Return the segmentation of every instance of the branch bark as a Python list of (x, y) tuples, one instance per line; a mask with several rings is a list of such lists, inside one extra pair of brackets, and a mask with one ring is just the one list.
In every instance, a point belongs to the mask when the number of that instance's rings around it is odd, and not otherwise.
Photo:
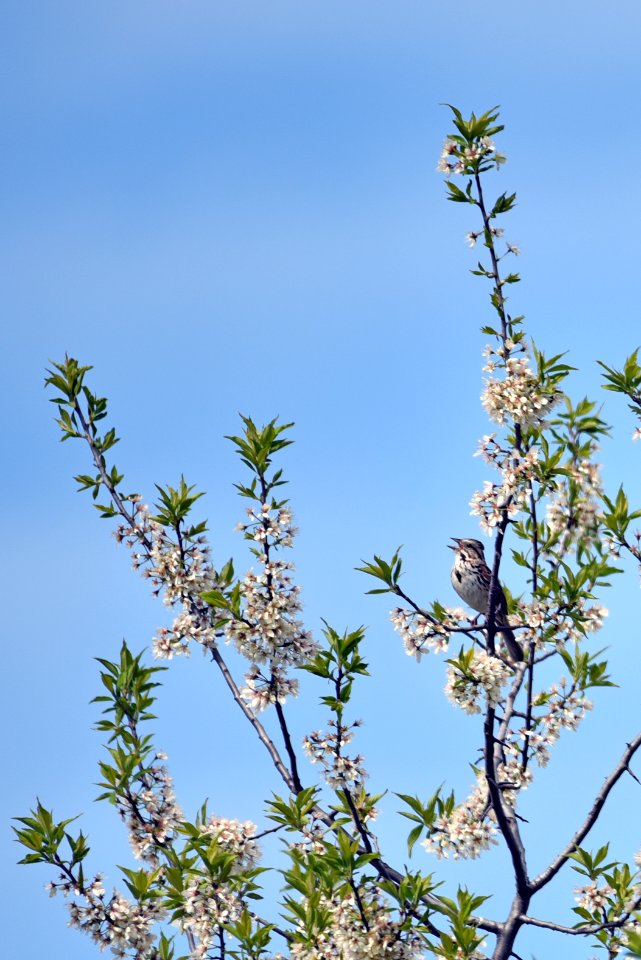
[(561, 869), (572, 854), (581, 844), (596, 822), (611, 791), (621, 777), (625, 773), (632, 758), (641, 745), (641, 733), (639, 733), (627, 746), (618, 764), (606, 779), (595, 799), (587, 817), (563, 850), (557, 856), (546, 869), (539, 874), (531, 883), (531, 889), (533, 893), (545, 887)]

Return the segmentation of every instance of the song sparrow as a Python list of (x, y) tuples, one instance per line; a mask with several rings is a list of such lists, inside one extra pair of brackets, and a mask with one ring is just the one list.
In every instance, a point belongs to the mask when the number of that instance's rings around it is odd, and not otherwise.
[[(491, 572), (485, 560), (483, 544), (479, 540), (453, 538), (455, 545), (449, 545), (456, 555), (451, 573), (451, 581), (455, 590), (464, 602), (479, 613), (487, 614)], [(503, 590), (499, 584), (495, 621), (506, 645), (510, 659), (516, 661), (523, 661), (523, 651), (512, 630), (507, 624), (507, 602)]]

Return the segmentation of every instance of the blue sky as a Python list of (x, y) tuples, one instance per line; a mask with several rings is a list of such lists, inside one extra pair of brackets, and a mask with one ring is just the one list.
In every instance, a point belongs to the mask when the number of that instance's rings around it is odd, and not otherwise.
[[(86, 958), (93, 948), (78, 934), (66, 931), (63, 905), (44, 896), (45, 868), (17, 868), (6, 824), (39, 797), (62, 817), (81, 812), (96, 853), (91, 864), (115, 879), (114, 863), (130, 863), (126, 840), (110, 809), (93, 803), (100, 745), (91, 698), (98, 693), (95, 656), (115, 657), (123, 637), (138, 651), (167, 619), (85, 498), (75, 494), (72, 476), (88, 467), (83, 448), (58, 442), (42, 382), (45, 365), (68, 352), (94, 367), (94, 389), (109, 396), (121, 441), (115, 453), (132, 487), (151, 497), (154, 485), (185, 477), (202, 489), (216, 557), (250, 565), (235, 527), (244, 510), (231, 485), (242, 476), (225, 435), (237, 431), (239, 412), (296, 421), (296, 444), (282, 457), (300, 533), (296, 559), (309, 627), (369, 624), (366, 654), (373, 671), (354, 705), (366, 720), (359, 747), (368, 759), (372, 788), (429, 795), (443, 779), (465, 792), (478, 735), (473, 723), (444, 702), (442, 665), (430, 658), (418, 667), (405, 656), (387, 620), (389, 601), (364, 596), (358, 560), (405, 544), (408, 590), (422, 601), (450, 602), (448, 537), (475, 533), (467, 502), (486, 474), (472, 454), (487, 425), (480, 403), (482, 324), (491, 320), (485, 289), (466, 272), (475, 263), (462, 238), (476, 224), (446, 200), (435, 165), (450, 120), (443, 101), (477, 112), (501, 103), (507, 164), (491, 188), (517, 190), (520, 204), (506, 223), (509, 238), (521, 246), (523, 283), (513, 291), (513, 311), (526, 313), (528, 331), (547, 352), (567, 351), (577, 372), (573, 394), (598, 396), (615, 431), (603, 452), (606, 484), (638, 490), (638, 458), (624, 404), (599, 390), (595, 358), (617, 363), (641, 342), (637, 288), (639, 200), (633, 177), (640, 148), (638, 58), (641, 12), (637, 4), (507, 3), (450, 7), (422, 2), (232, 2), (75, 4), (63, 2), (5, 5), (0, 19), (3, 127), (2, 255), (5, 362), (4, 578), (6, 586), (4, 721), (9, 787), (2, 795), (5, 934), (8, 956)], [(197, 656), (172, 666), (161, 695), (158, 744), (168, 751), (184, 810), (193, 813), (205, 796), (219, 815), (261, 818), (262, 798), (279, 785), (206, 661)], [(639, 722), (638, 583), (631, 567), (605, 601), (612, 611), (604, 637), (621, 690), (602, 693), (579, 734), (567, 736), (525, 800), (534, 864), (557, 852)], [(615, 855), (630, 856), (641, 844), (633, 815), (639, 799), (631, 781), (619, 790), (597, 841), (612, 834)], [(486, 893), (506, 865), (495, 857), (443, 873)], [(311, 680), (291, 714), (298, 736), (324, 721)], [(405, 861), (403, 830), (388, 799), (380, 829), (390, 861)], [(548, 898), (551, 916), (568, 917), (574, 881), (565, 875)], [(550, 955), (550, 940), (533, 936), (519, 952)], [(569, 960), (589, 952), (574, 941), (562, 947)], [(485, 912), (500, 918), (504, 904), (500, 891)]]

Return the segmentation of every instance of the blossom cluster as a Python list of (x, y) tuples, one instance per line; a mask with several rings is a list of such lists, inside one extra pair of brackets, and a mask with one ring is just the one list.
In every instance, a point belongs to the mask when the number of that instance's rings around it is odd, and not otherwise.
[[(482, 403), (490, 419), (499, 424), (503, 424), (510, 420), (516, 423), (525, 424), (539, 423), (558, 401), (559, 395), (546, 389), (532, 372), (527, 356), (509, 356), (510, 343), (504, 348), (487, 348), (485, 353), (490, 356), (495, 353), (500, 356), (505, 375), (503, 379), (487, 378), (481, 398)], [(488, 358), (485, 368), (485, 372), (493, 372), (497, 367), (497, 361)]]
[(246, 537), (260, 544), (268, 544), (274, 547), (292, 547), (293, 539), (297, 531), (293, 524), (293, 516), (289, 507), (284, 506), (276, 507), (266, 502), (262, 502), (259, 510), (252, 507), (247, 508), (248, 524), (239, 523), (236, 529), (245, 533)]
[(479, 161), (491, 159), (498, 165), (505, 162), (505, 156), (497, 152), (494, 143), (490, 137), (484, 136), (474, 143), (463, 145), (450, 138), (446, 138), (437, 166), (437, 171), (448, 176), (452, 174), (461, 175), (470, 172), (470, 165), (475, 164)]
[[(249, 523), (238, 525), (247, 538), (261, 545), (257, 557), (263, 568), (259, 574), (249, 570), (239, 585), (242, 602), (240, 614), (232, 617), (225, 626), (225, 636), (251, 664), (242, 693), (245, 700), (256, 710), (260, 711), (275, 703), (283, 703), (288, 696), (297, 696), (298, 682), (287, 677), (287, 669), (305, 664), (316, 655), (318, 647), (298, 616), (301, 610), (300, 587), (294, 584), (291, 572), (294, 568), (293, 563), (273, 558), (270, 551), (274, 548), (291, 547), (295, 532), (290, 509), (264, 503), (259, 510), (248, 508)], [(268, 671), (261, 671), (260, 666), (268, 666)]]
[(576, 895), (575, 899), (579, 907), (593, 913), (607, 909), (608, 905), (608, 899), (613, 896), (615, 892), (611, 886), (607, 884), (600, 886), (595, 881), (583, 887), (575, 888)]
[(477, 783), (470, 795), (464, 802), (456, 806), (450, 813), (444, 814), (435, 821), (430, 834), (422, 843), (427, 852), (433, 853), (440, 859), (448, 859), (451, 853), (453, 859), (476, 859), (493, 844), (497, 844), (494, 815), (489, 806), (488, 788), (483, 776), (478, 774)]
[(482, 455), (486, 462), (492, 463), (502, 473), (502, 482), (498, 485), (486, 480), (483, 490), (475, 493), (470, 501), (471, 515), (480, 516), (480, 525), (485, 532), (491, 533), (500, 522), (505, 512), (512, 518), (526, 505), (529, 494), (530, 483), (536, 474), (538, 463), (538, 448), (532, 447), (524, 453), (515, 448), (507, 450), (501, 447), (496, 441), (494, 435), (489, 435), (482, 438), (476, 455)]
[(159, 659), (166, 659), (171, 660), (174, 656), (181, 655), (190, 656), (190, 642), (200, 643), (204, 649), (212, 649), (216, 644), (216, 633), (212, 627), (210, 609), (196, 597), (184, 602), (182, 610), (173, 622), (171, 628), (158, 627), (152, 642), (152, 648), (154, 656)]
[(291, 843), (291, 848), (297, 850), (304, 855), (311, 853), (316, 854), (322, 854), (325, 850), (325, 846), (324, 839), (327, 832), (327, 826), (323, 821), (316, 819), (312, 819), (301, 827), (300, 832), (301, 840), (297, 841)]
[[(302, 608), (299, 598), (300, 587), (294, 585), (290, 574), (293, 564), (279, 560), (267, 560), (264, 555), (260, 558), (264, 565), (263, 573), (248, 572), (240, 584), (240, 592), (244, 601), (241, 616), (230, 619), (225, 628), (226, 642), (233, 642), (238, 651), (253, 664), (247, 675), (243, 696), (258, 711), (276, 702), (282, 703), (288, 695), (297, 695), (298, 681), (289, 679), (286, 674), (287, 668), (307, 663), (317, 653), (317, 644), (297, 616)], [(269, 665), (269, 675), (265, 676), (259, 669), (259, 665)]]
[(153, 925), (164, 917), (165, 911), (156, 901), (148, 901), (143, 904), (136, 903), (124, 897), (117, 890), (107, 899), (101, 875), (97, 875), (91, 883), (81, 888), (66, 878), (59, 884), (47, 884), (51, 895), (59, 891), (66, 896), (73, 894), (85, 901), (71, 900), (68, 905), (70, 917), (69, 925), (87, 934), (100, 950), (108, 948), (116, 958), (125, 958), (130, 951), (138, 960), (151, 960), (156, 956), (154, 935), (152, 929)]
[[(402, 929), (400, 923), (391, 916), (389, 909), (375, 890), (359, 890), (359, 903), (355, 897), (338, 896), (331, 899), (324, 896), (320, 897), (319, 911), (329, 914), (329, 923), (320, 930), (310, 944), (307, 935), (304, 940), (293, 942), (290, 948), (291, 960), (375, 960), (424, 960), (420, 940), (416, 935)], [(299, 927), (304, 935), (302, 922)], [(363, 913), (368, 923), (363, 922)]]
[(288, 697), (297, 697), (299, 689), (299, 684), (298, 680), (286, 676), (283, 671), (274, 666), (271, 671), (269, 676), (265, 676), (258, 668), (254, 667), (245, 675), (245, 684), (240, 691), (242, 697), (254, 712), (260, 712), (276, 704), (284, 704)]
[(163, 594), (163, 603), (170, 607), (180, 603), (182, 608), (170, 628), (159, 628), (153, 640), (153, 652), (156, 657), (167, 659), (179, 654), (188, 654), (190, 641), (198, 642), (208, 649), (216, 644), (216, 636), (211, 624), (210, 608), (198, 597), (201, 592), (221, 589), (210, 556), (210, 547), (202, 535), (192, 541), (173, 542), (166, 528), (151, 517), (149, 507), (138, 498), (132, 501), (133, 518), (131, 523), (119, 525), (115, 533), (116, 539), (126, 544), (132, 551), (134, 570), (142, 569), (142, 575), (151, 581), (154, 595)]
[(557, 602), (537, 598), (530, 603), (518, 602), (516, 612), (524, 629), (519, 635), (525, 644), (534, 642), (537, 648), (544, 647), (545, 641), (562, 642), (577, 642), (583, 639), (584, 632), (595, 632), (601, 629), (604, 620), (608, 615), (608, 610), (600, 604), (588, 606), (584, 598), (579, 598), (574, 604), (571, 617), (566, 611), (560, 609)]
[[(117, 798), (117, 809), (128, 830), (130, 843), (135, 857), (144, 860), (152, 866), (159, 866), (158, 847), (163, 847), (173, 839), (176, 831), (182, 821), (182, 813), (176, 802), (173, 790), (172, 779), (166, 767), (159, 762), (144, 770), (140, 778), (140, 788), (119, 792)], [(156, 760), (167, 759), (163, 753), (157, 753)]]
[(519, 790), (527, 789), (533, 779), (533, 773), (529, 767), (524, 767), (521, 761), (514, 757), (498, 765), (497, 770), (497, 775), (502, 794), (503, 800), (512, 808), (516, 807), (516, 802)]
[(477, 714), (481, 712), (481, 702), (483, 698), (489, 706), (496, 706), (500, 702), (503, 684), (513, 675), (511, 667), (498, 658), (479, 650), (474, 650), (472, 659), (464, 670), (456, 664), (449, 665), (445, 690), (447, 696), (454, 705), (459, 707), (469, 714)]
[(562, 678), (559, 684), (554, 684), (547, 695), (546, 712), (540, 720), (552, 742), (558, 739), (563, 729), (576, 730), (580, 722), (593, 705), (582, 692), (572, 689), (566, 691), (566, 681)]
[(407, 655), (416, 657), (419, 663), (423, 654), (430, 651), (439, 652), (447, 650), (451, 634), (463, 622), (467, 624), (471, 623), (471, 619), (462, 608), (445, 608), (440, 621), (421, 613), (403, 608), (397, 608), (391, 611), (390, 618), (394, 628), (401, 636)]
[(235, 819), (211, 816), (206, 822), (200, 825), (200, 832), (214, 840), (222, 851), (233, 854), (236, 858), (236, 864), (232, 872), (237, 872), (242, 869), (249, 869), (255, 867), (261, 856), (260, 846), (254, 838), (257, 828), (253, 822), (248, 820), (243, 822)]
[(521, 738), (527, 741), (529, 755), (543, 768), (549, 762), (550, 748), (559, 738), (564, 729), (574, 731), (585, 716), (592, 708), (592, 704), (583, 693), (572, 688), (566, 690), (563, 678), (559, 685), (554, 684), (548, 693), (540, 695), (533, 701), (536, 709), (538, 699), (545, 707), (545, 712), (540, 717), (534, 717), (530, 729), (524, 728), (520, 731)]
[(260, 575), (250, 570), (240, 583), (240, 591), (244, 602), (241, 617), (231, 619), (226, 626), (226, 638), (228, 642), (232, 641), (240, 653), (254, 664), (271, 664), (283, 668), (307, 662), (315, 653), (317, 649), (309, 631), (305, 630), (301, 621), (296, 616), (302, 608), (299, 598), (300, 587), (293, 584), (289, 571), (293, 570), (293, 564), (278, 560), (265, 561), (262, 557), (264, 569)]
[[(481, 230), (482, 231), (471, 231), (466, 234), (465, 241), (471, 248), (474, 248), (479, 237), (484, 235), (485, 231)], [(490, 225), (489, 231), (492, 237), (499, 238), (503, 236), (504, 232), (503, 228), (498, 228)], [(513, 253), (519, 249), (507, 243), (508, 249)]]
[(563, 534), (564, 548), (580, 540), (584, 546), (592, 543), (598, 535), (600, 503), (602, 488), (599, 465), (586, 458), (577, 463), (571, 463), (566, 466), (568, 475), (557, 487), (547, 506), (547, 522), (551, 532)]
[(470, 502), (470, 515), (479, 517), (482, 530), (490, 534), (499, 525), (505, 514), (511, 519), (527, 504), (528, 492), (526, 487), (514, 489), (512, 484), (495, 484), (490, 481), (484, 481), (483, 490), (475, 492)]
[(189, 955), (192, 960), (204, 960), (208, 955), (218, 928), (223, 924), (236, 922), (242, 914), (243, 906), (241, 899), (231, 890), (208, 876), (198, 875), (190, 879), (183, 892), (183, 904), (182, 915), (173, 922), (184, 933), (190, 933), (196, 945)]
[(321, 764), (326, 782), (335, 789), (348, 787), (352, 789), (360, 787), (367, 775), (363, 765), (364, 757), (360, 755), (349, 757), (343, 753), (344, 748), (352, 742), (354, 730), (362, 724), (358, 720), (349, 725), (343, 724), (338, 725), (333, 719), (328, 722), (329, 731), (314, 731), (303, 738), (303, 748), (312, 762)]

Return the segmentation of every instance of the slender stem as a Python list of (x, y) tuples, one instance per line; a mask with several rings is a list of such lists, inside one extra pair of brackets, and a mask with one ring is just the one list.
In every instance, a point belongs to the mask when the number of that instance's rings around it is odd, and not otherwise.
[(369, 931), (370, 927), (357, 886), (352, 876), (348, 878), (349, 887), (350, 886), (354, 895), (355, 899), (361, 919), (361, 920), (366, 931)]
[(622, 915), (613, 921), (604, 922), (600, 924), (586, 925), (578, 927), (570, 927), (550, 921), (543, 920), (526, 915), (521, 916), (521, 922), (525, 925), (529, 925), (569, 935), (592, 935), (605, 930), (615, 931), (621, 928), (641, 905), (641, 896), (638, 896)]
[(283, 708), (280, 702), (276, 701), (275, 708), (289, 761), (294, 792), (299, 793), (303, 788), (298, 771), (297, 758), (293, 747), (290, 733), (286, 721)]
[[(83, 435), (90, 448), (94, 462), (100, 474), (102, 480), (120, 514), (133, 526), (135, 522), (134, 514), (126, 509), (125, 504), (112, 482), (106, 468), (103, 454), (98, 448), (92, 435), (89, 424), (77, 398), (74, 402), (74, 410), (80, 421), (83, 431)], [(151, 548), (150, 542), (143, 534), (141, 538), (148, 552)]]
[[(275, 707), (286, 752), (289, 759), (291, 776), (294, 792), (299, 793), (303, 789), (298, 770), (297, 759), (282, 705), (276, 698)], [(265, 534), (262, 545), (266, 574), (266, 587), (269, 600), (273, 600), (273, 577), (270, 567), (269, 521), (266, 514), (262, 514), (262, 524)], [(263, 472), (259, 476), (261, 493), (260, 498), (261, 506), (267, 504), (270, 487)]]
[(257, 841), (267, 836), (280, 831), (285, 828), (285, 824), (278, 824), (276, 827), (268, 828), (254, 835), (254, 839)]
[(284, 939), (288, 942), (292, 942), (294, 939), (293, 935), (268, 921), (253, 911), (249, 914), (256, 922), (263, 926), (271, 926), (272, 931)]
[[(507, 356), (508, 325), (509, 319), (506, 312), (503, 285), (500, 276), (499, 263), (496, 253), (491, 226), (490, 217), (486, 209), (480, 175), (477, 171), (474, 176), (477, 193), (477, 202), (483, 219), (485, 242), (490, 254), (494, 283), (494, 291), (496, 298), (495, 306), (501, 323), (501, 337), (506, 356)], [(501, 521), (498, 527), (494, 559), (489, 590), (487, 619), (488, 647), (490, 654), (494, 654), (494, 639), (496, 631), (495, 618), (498, 601), (499, 583), (499, 571), (503, 539), (509, 521), (508, 510), (513, 498), (510, 497), (502, 509)], [(520, 424), (516, 421), (514, 426), (516, 450), (520, 452), (522, 445), (522, 433)]]
[[(516, 884), (516, 896), (504, 931), (497, 944), (497, 956), (509, 955), (518, 924), (518, 917), (524, 903), (529, 901), (530, 894), (525, 851), (516, 819), (512, 811), (504, 806), (502, 793), (497, 782), (496, 770), (501, 751), (501, 731), (507, 732), (510, 711), (507, 707), (498, 738), (494, 735), (495, 710), (488, 706), (484, 723), (485, 767), (488, 790), (499, 828), (504, 838), (512, 860)], [(495, 305), (501, 324), (501, 338), (506, 351), (509, 330), (498, 260), (493, 240), (490, 217), (486, 209), (480, 175), (475, 172), (474, 179), (477, 191), (477, 202), (483, 219), (485, 242), (490, 254), (494, 283)], [(504, 536), (509, 522), (508, 512), (512, 497), (503, 507), (500, 522), (498, 526), (489, 590), (486, 624), (488, 652), (493, 655), (495, 650), (496, 620), (500, 588), (499, 575)], [(519, 690), (522, 682), (524, 668), (520, 667), (512, 692), (512, 704)], [(520, 451), (522, 444), (522, 432), (519, 424), (515, 422), (515, 447)], [(504, 954), (506, 943), (509, 947), (509, 952)]]
[(521, 663), (517, 665), (512, 685), (503, 705), (504, 711), (496, 738), (497, 742), (504, 743), (507, 737), (509, 730), (509, 726), (514, 716), (522, 716), (514, 707), (516, 699), (522, 687), (525, 669), (525, 664)]
[(350, 792), (348, 788), (344, 786), (343, 792), (351, 813), (354, 824), (362, 840), (366, 853), (373, 853), (373, 848), (369, 834), (363, 823)]
[(397, 583), (392, 589), (392, 592), (404, 600), (418, 613), (426, 618), (430, 622), (434, 624), (439, 622), (434, 617), (421, 607), (406, 594)]
[(293, 776), (283, 761), (275, 745), (253, 711), (240, 695), (240, 691), (232, 676), (226, 663), (219, 650), (215, 647), (210, 650), (212, 658), (219, 668), (235, 702), (256, 732), (261, 742), (268, 752), (278, 772), (290, 791), (295, 793), (299, 792), (296, 787)]
[(495, 291), (497, 299), (497, 309), (501, 322), (501, 334), (504, 344), (508, 337), (508, 324), (505, 306), (505, 299), (500, 278), (498, 258), (495, 250), (491, 228), (490, 217), (486, 210), (480, 175), (475, 172), (474, 177), (477, 190), (477, 202), (483, 218), (486, 245), (489, 249), (495, 285)]
[[(526, 691), (527, 700), (526, 707), (525, 728), (526, 734), (523, 745), (521, 757), (521, 763), (523, 771), (527, 769), (529, 758), (529, 734), (532, 718), (534, 682), (534, 671), (535, 663), (534, 650), (535, 644), (533, 639), (529, 645), (528, 672)], [(532, 576), (531, 581), (532, 595), (535, 595), (538, 585), (538, 568), (539, 554), (537, 508), (532, 481), (530, 481), (530, 514), (532, 521), (532, 553), (531, 570)]]
[(527, 875), (526, 857), (517, 822), (513, 812), (505, 808), (503, 801), (502, 794), (497, 782), (496, 769), (496, 757), (494, 732), (495, 714), (493, 707), (488, 706), (486, 714), (484, 727), (485, 743), (485, 773), (490, 797), (499, 829), (506, 842), (512, 861), (517, 891), (518, 895), (525, 899), (529, 894), (529, 883)]

